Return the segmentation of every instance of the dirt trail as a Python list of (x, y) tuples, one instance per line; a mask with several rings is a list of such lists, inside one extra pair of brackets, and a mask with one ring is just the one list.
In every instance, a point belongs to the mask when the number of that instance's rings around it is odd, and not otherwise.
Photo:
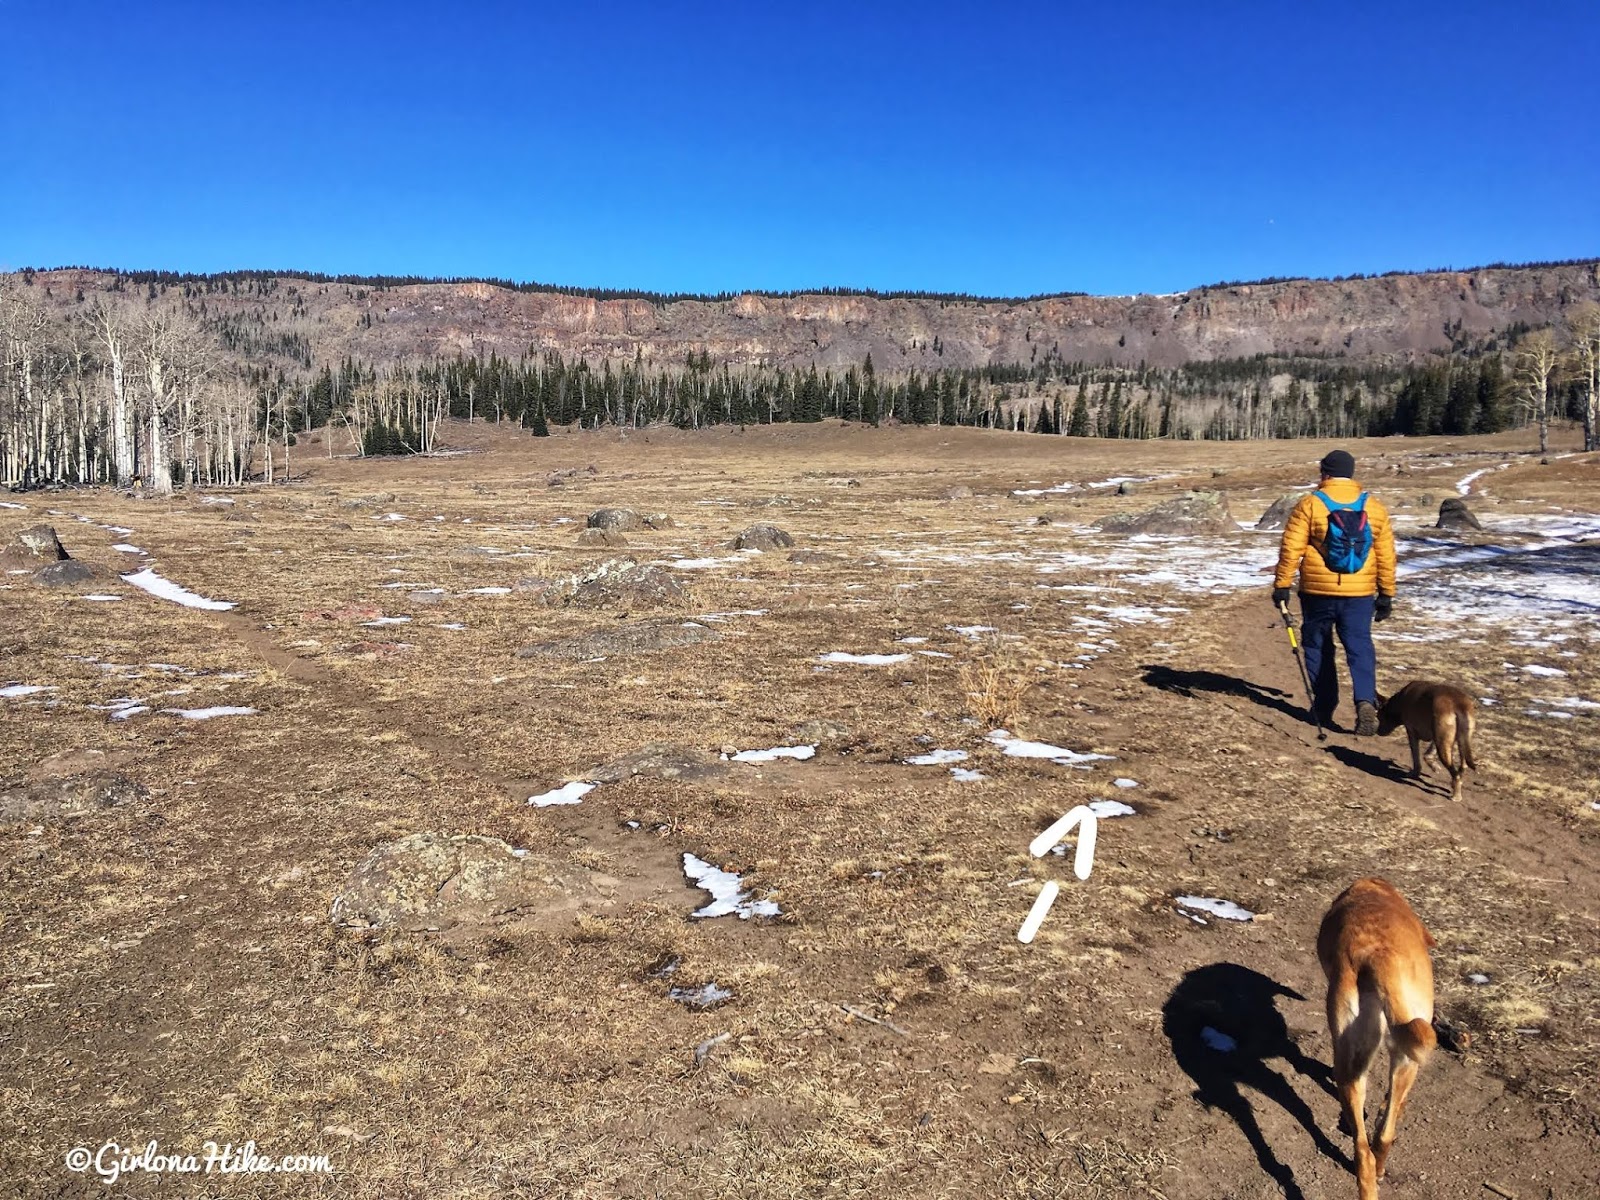
[[(1308, 717), (1304, 687), (1282, 626), (1259, 596), (1252, 595), (1219, 609), (1219, 627), (1232, 631), (1227, 644), (1228, 662), (1218, 670), (1234, 677), (1239, 687), (1225, 702), (1267, 725), (1275, 734), (1331, 757), (1350, 770), (1349, 790), (1365, 799), (1380, 800), (1442, 825), (1453, 839), (1486, 861), (1496, 863), (1528, 885), (1558, 891), (1577, 888), (1589, 895), (1600, 883), (1600, 870), (1592, 853), (1575, 835), (1516, 796), (1502, 795), (1488, 769), (1468, 774), (1460, 804), (1448, 799), (1448, 778), (1437, 764), (1420, 781), (1409, 777), (1409, 751), (1402, 731), (1386, 739), (1355, 737), (1347, 674), (1341, 676), (1340, 730), (1329, 733), (1327, 743), (1318, 743)], [(1492, 763), (1494, 713), (1487, 709), (1480, 712), (1477, 754), (1482, 769)], [(1380, 645), (1379, 684), (1395, 688), (1407, 680), (1386, 677)]]

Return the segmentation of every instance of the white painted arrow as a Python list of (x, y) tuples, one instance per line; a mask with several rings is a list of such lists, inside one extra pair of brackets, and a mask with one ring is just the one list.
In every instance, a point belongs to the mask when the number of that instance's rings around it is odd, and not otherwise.
[(1031, 943), (1059, 893), (1059, 886), (1054, 880), (1046, 882), (1018, 933), (1018, 940), (1024, 944)]
[(1075, 828), (1080, 829), (1074, 859), (1074, 874), (1081, 880), (1088, 880), (1092, 870), (1097, 833), (1098, 817), (1088, 806), (1076, 806), (1034, 839), (1029, 848), (1034, 857), (1044, 857)]

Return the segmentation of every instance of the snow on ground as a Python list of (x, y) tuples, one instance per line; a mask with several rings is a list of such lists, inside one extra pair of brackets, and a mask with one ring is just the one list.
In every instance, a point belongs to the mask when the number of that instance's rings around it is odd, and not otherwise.
[(1235, 1039), (1209, 1026), (1204, 1026), (1201, 1031), (1201, 1040), (1209, 1048), (1220, 1053), (1229, 1053), (1237, 1049), (1237, 1043)]
[(764, 763), (786, 758), (801, 761), (809, 760), (816, 754), (816, 744), (737, 751), (732, 757), (732, 761), (744, 763)]
[(683, 872), (696, 886), (710, 893), (712, 901), (689, 915), (693, 918), (710, 918), (735, 914), (744, 920), (752, 916), (776, 916), (781, 911), (777, 903), (770, 900), (752, 900), (743, 889), (740, 876), (720, 869), (689, 853), (683, 853)]
[(1120, 777), (1113, 780), (1114, 786), (1123, 789), (1137, 788), (1139, 786), (1138, 782), (1130, 778)]
[(22, 511), (27, 509), (26, 505), (10, 502), (0, 502), (0, 508)]
[(1238, 921), (1250, 921), (1254, 919), (1254, 913), (1231, 901), (1217, 898), (1190, 896), (1176, 896), (1176, 903), (1182, 908), (1208, 913), (1217, 918)]
[(81, 597), (84, 601), (101, 602), (120, 602), (122, 597), (118, 595), (102, 594), (88, 594)]
[(1502, 470), (1513, 464), (1506, 462), (1492, 467), (1480, 469), (1472, 472), (1457, 482), (1456, 490), (1460, 496), (1468, 496), (1471, 492), (1472, 484), (1478, 479), (1495, 471)]
[(985, 781), (988, 777), (978, 770), (958, 767), (951, 767), (951, 775), (956, 781), (965, 782)]
[(695, 1010), (707, 1010), (732, 997), (732, 991), (719, 986), (713, 980), (699, 987), (674, 986), (669, 988), (668, 994), (669, 998)]
[(121, 552), (139, 554), (144, 554), (145, 552), (142, 548), (126, 543), (117, 543), (112, 546), (112, 549)]
[(944, 765), (964, 761), (970, 756), (967, 751), (959, 749), (937, 749), (930, 752), (914, 756), (903, 760), (906, 765), (925, 766)]
[(410, 622), (412, 618), (408, 616), (382, 616), (362, 623), (364, 626), (371, 627), (401, 624)]
[(257, 715), (259, 710), (250, 707), (228, 706), (215, 706), (195, 709), (161, 709), (162, 714), (178, 716), (186, 720), (197, 721), (229, 716), (238, 716)]
[(834, 651), (819, 656), (819, 661), (826, 663), (849, 663), (861, 665), (888, 665), (908, 661), (912, 655), (906, 653), (890, 654), (854, 654), (838, 651)]
[(578, 804), (584, 796), (598, 785), (587, 781), (573, 781), (551, 791), (529, 798), (528, 803), (534, 806), (543, 807)]
[(54, 688), (44, 685), (11, 684), (0, 688), (0, 698), (18, 698), (43, 692), (55, 690)]
[(988, 734), (986, 740), (999, 747), (1006, 756), (1014, 757), (1047, 759), (1058, 765), (1087, 769), (1087, 764), (1096, 761), (1111, 761), (1113, 756), (1091, 753), (1081, 753), (1047, 743), (1035, 742), (1013, 737), (1007, 730), (997, 729)]
[(1087, 806), (1098, 818), (1103, 819), (1136, 815), (1136, 810), (1131, 806), (1117, 800), (1104, 799), (1093, 801)]
[(460, 594), (464, 596), (473, 595), (488, 595), (497, 596), (510, 594), (512, 588), (504, 586), (487, 586), (469, 590)]
[(213, 611), (226, 611), (235, 607), (234, 603), (209, 599), (191, 591), (159, 575), (153, 569), (147, 568), (138, 572), (121, 576), (123, 581), (161, 598), (192, 608)]

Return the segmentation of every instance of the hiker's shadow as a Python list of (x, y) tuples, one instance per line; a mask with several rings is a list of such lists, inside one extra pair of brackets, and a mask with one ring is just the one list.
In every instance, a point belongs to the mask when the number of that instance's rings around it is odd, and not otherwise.
[(1197, 693), (1213, 693), (1241, 697), (1302, 721), (1308, 720), (1305, 708), (1292, 705), (1290, 694), (1278, 688), (1254, 683), (1241, 678), (1207, 670), (1176, 669), (1162, 664), (1146, 664), (1141, 667), (1143, 682), (1149, 686), (1174, 694), (1196, 699)]
[(1329, 1068), (1301, 1053), (1275, 1004), (1276, 997), (1305, 998), (1266, 976), (1235, 963), (1218, 963), (1195, 969), (1185, 975), (1163, 1005), (1163, 1028), (1178, 1064), (1195, 1083), (1194, 1098), (1208, 1108), (1220, 1109), (1236, 1122), (1254, 1150), (1262, 1169), (1278, 1182), (1287, 1200), (1305, 1200), (1289, 1165), (1279, 1160), (1265, 1139), (1246, 1089), (1279, 1105), (1305, 1129), (1323, 1155), (1349, 1169), (1351, 1159), (1330, 1141), (1286, 1076), (1267, 1063), (1280, 1058), (1295, 1072), (1311, 1079), (1331, 1096), (1335, 1094)]

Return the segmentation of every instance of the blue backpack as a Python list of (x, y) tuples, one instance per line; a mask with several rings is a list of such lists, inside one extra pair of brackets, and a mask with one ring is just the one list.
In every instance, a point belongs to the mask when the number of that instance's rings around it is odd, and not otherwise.
[(1329, 569), (1339, 575), (1357, 574), (1365, 565), (1373, 547), (1373, 533), (1365, 510), (1368, 494), (1364, 492), (1353, 503), (1337, 503), (1320, 490), (1313, 493), (1328, 509), (1328, 529), (1324, 545), (1320, 548), (1323, 559)]

